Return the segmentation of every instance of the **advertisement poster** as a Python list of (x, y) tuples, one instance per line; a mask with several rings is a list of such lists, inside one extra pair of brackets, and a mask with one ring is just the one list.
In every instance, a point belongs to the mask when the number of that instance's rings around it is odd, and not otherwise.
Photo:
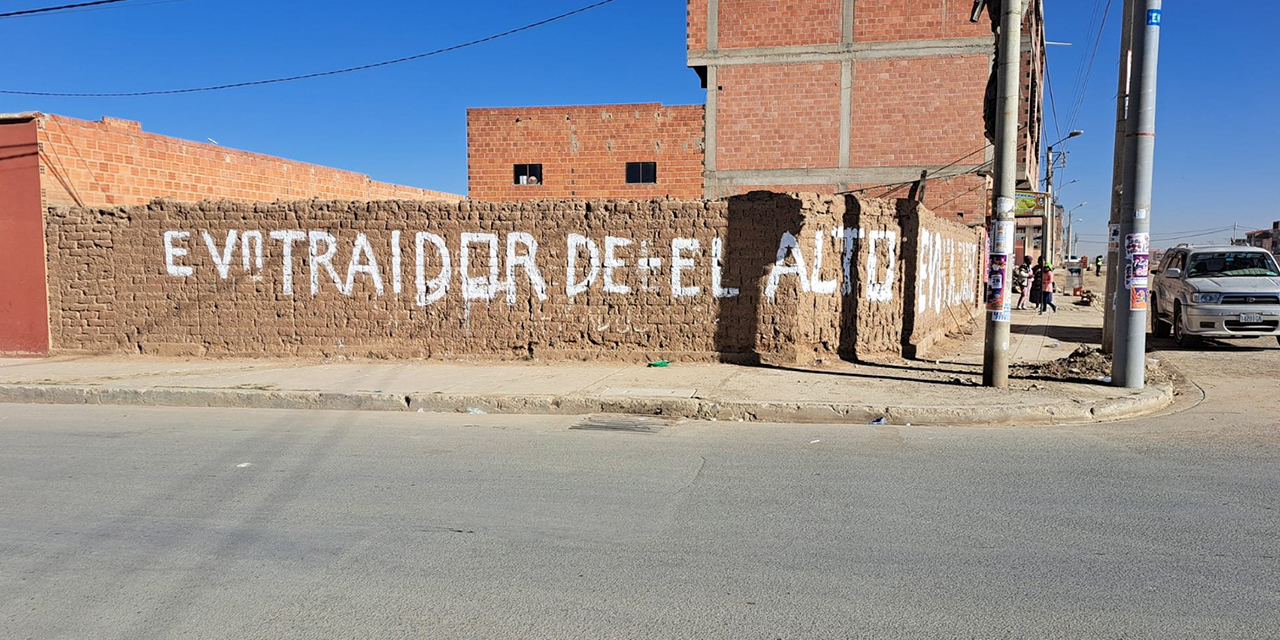
[(1127, 257), (1132, 258), (1137, 255), (1142, 255), (1149, 254), (1149, 234), (1145, 233), (1133, 233), (1127, 235), (1125, 241), (1125, 252)]
[(1150, 274), (1150, 255), (1142, 254), (1133, 256), (1132, 261), (1133, 276), (1137, 278), (1147, 278)]
[(987, 306), (989, 311), (1003, 311), (1006, 305), (1005, 294), (1008, 256), (1000, 254), (991, 254), (988, 275)]
[(1131, 304), (1130, 309), (1134, 311), (1147, 310), (1148, 306), (1148, 297), (1149, 299), (1148, 288), (1144, 287), (1135, 287), (1131, 289)]
[(1114, 251), (1118, 251), (1119, 247), (1120, 229), (1120, 224), (1109, 224), (1108, 249)]
[(1014, 253), (1014, 238), (1016, 230), (1016, 224), (1012, 221), (1002, 221), (995, 224), (995, 237), (993, 251), (994, 253), (1010, 255)]

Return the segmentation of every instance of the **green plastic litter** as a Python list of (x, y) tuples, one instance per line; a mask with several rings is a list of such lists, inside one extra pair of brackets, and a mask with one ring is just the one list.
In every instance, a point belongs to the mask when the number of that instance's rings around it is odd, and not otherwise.
[(666, 360), (659, 360), (651, 362), (646, 366), (653, 368), (664, 368), (669, 366), (670, 362)]

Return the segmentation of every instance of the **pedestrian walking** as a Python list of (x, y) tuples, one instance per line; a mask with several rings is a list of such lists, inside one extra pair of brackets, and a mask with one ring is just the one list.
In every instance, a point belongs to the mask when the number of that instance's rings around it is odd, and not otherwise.
[(1026, 305), (1030, 291), (1032, 287), (1032, 271), (1031, 258), (1028, 254), (1024, 258), (1022, 263), (1016, 267), (1014, 272), (1015, 282), (1020, 286), (1020, 293), (1016, 308), (1019, 310), (1027, 310)]
[(1103, 257), (1100, 255), (1095, 258), (1095, 275), (1100, 277), (1103, 264)]
[(1041, 294), (1040, 314), (1044, 314), (1050, 307), (1056, 314), (1057, 308), (1053, 301), (1054, 282), (1053, 267), (1051, 263), (1046, 263), (1043, 268)]

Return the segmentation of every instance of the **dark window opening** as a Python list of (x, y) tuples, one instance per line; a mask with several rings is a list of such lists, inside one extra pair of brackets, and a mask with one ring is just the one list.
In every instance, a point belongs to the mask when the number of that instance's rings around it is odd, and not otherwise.
[(539, 185), (543, 183), (542, 164), (514, 164), (514, 184), (519, 185)]
[(628, 162), (626, 165), (626, 182), (629, 184), (652, 184), (657, 182), (656, 171), (656, 162)]

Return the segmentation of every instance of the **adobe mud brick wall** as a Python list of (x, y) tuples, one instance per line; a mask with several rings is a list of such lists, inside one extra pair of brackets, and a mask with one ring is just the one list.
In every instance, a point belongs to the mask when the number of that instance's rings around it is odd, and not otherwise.
[[(173, 355), (411, 358), (558, 358), (723, 360), (805, 365), (839, 357), (873, 358), (899, 355), (915, 304), (903, 300), (912, 287), (908, 272), (918, 241), (899, 221), (916, 212), (912, 203), (838, 196), (755, 193), (719, 201), (447, 203), (311, 201), (266, 204), (153, 202), (145, 206), (104, 209), (58, 208), (50, 211), (46, 228), (53, 351)], [(917, 228), (934, 230), (938, 220), (918, 216)], [(940, 331), (945, 318), (926, 329)], [(948, 238), (962, 233), (947, 226)]]
[(901, 200), (901, 223), (907, 252), (915, 257), (906, 263), (905, 298), (914, 302), (914, 309), (904, 314), (903, 355), (907, 357), (922, 357), (941, 338), (959, 329), (976, 323), (983, 318), (979, 308), (979, 292), (983, 290), (982, 268), (985, 231), (981, 228), (972, 228), (952, 220), (941, 218), (922, 206)]
[[(469, 109), (467, 114), (469, 197), (481, 201), (514, 201), (538, 199), (620, 199), (641, 200), (667, 196), (682, 199), (699, 199), (703, 192), (704, 107), (700, 105), (665, 106), (655, 103), (645, 104)], [(627, 184), (625, 170), (627, 162), (656, 162), (657, 183)], [(542, 184), (514, 184), (514, 164), (542, 164)]]

